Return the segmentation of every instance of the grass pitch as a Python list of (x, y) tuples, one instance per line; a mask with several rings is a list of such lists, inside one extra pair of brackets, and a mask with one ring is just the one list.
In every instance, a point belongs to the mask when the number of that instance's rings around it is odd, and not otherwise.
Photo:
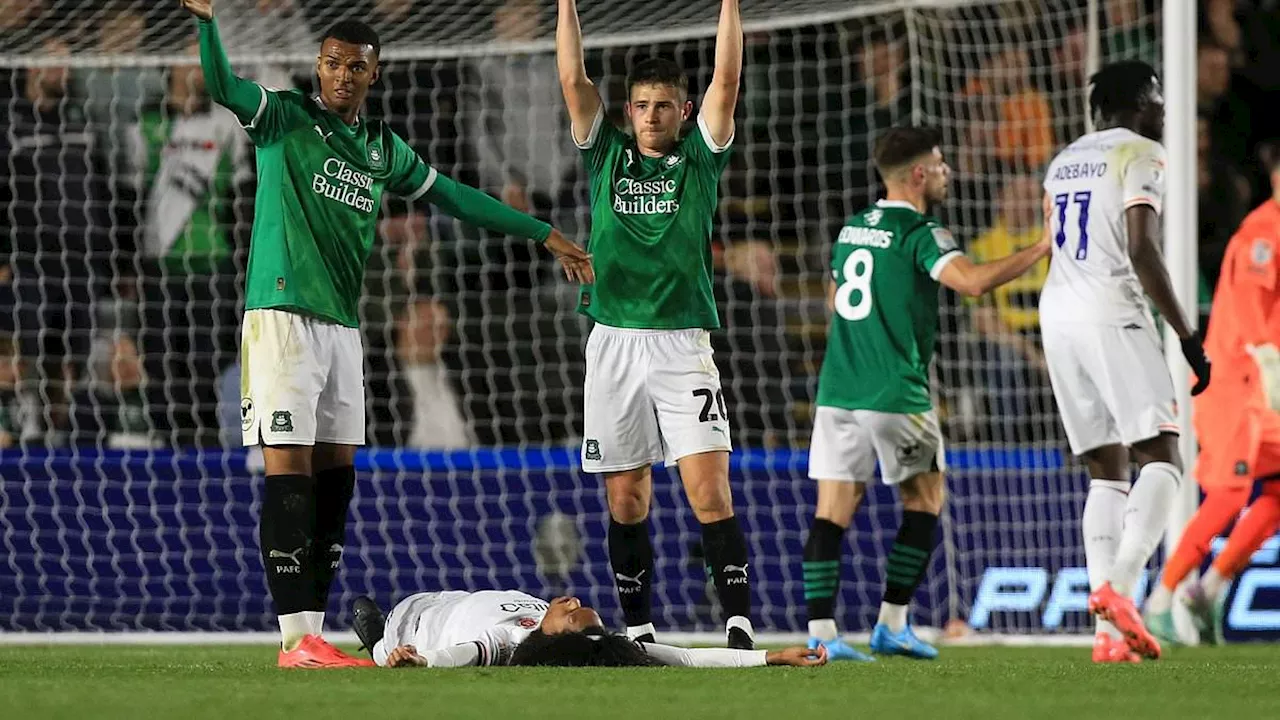
[(1093, 666), (1084, 648), (943, 648), (940, 660), (926, 663), (889, 658), (873, 664), (838, 663), (815, 669), (771, 668), (707, 670), (665, 668), (617, 670), (511, 669), (398, 670), (374, 669), (283, 671), (274, 667), (274, 651), (262, 646), (34, 646), (0, 646), (0, 718), (164, 718), (168, 720), (246, 720), (253, 718), (365, 720), (447, 718), (677, 718), (687, 720), (718, 718), (972, 718), (976, 720), (1052, 718), (1125, 720), (1187, 718), (1237, 718), (1244, 720), (1280, 717), (1280, 647), (1259, 645), (1168, 650), (1163, 660), (1136, 666)]

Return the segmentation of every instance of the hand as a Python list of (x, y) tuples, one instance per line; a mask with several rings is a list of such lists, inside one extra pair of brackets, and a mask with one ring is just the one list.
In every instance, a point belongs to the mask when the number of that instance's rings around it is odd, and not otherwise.
[(393, 668), (410, 667), (427, 667), (427, 660), (418, 654), (415, 647), (411, 645), (405, 645), (394, 648), (388, 655), (386, 666)]
[(1188, 337), (1181, 340), (1181, 350), (1197, 379), (1196, 383), (1191, 389), (1190, 395), (1194, 396), (1198, 395), (1204, 391), (1210, 383), (1211, 365), (1210, 361), (1204, 352), (1200, 338), (1195, 333)]
[(562, 265), (567, 279), (583, 284), (592, 284), (595, 278), (591, 260), (591, 255), (571, 241), (566, 238), (557, 230), (553, 229), (544, 244), (552, 253)]
[(211, 20), (213, 17), (213, 0), (179, 0), (181, 7), (186, 10), (191, 14), (202, 20)]
[(827, 652), (824, 646), (820, 645), (816, 648), (812, 649), (805, 647), (793, 647), (777, 651), (768, 651), (766, 655), (766, 665), (781, 665), (801, 667), (821, 666), (827, 663)]

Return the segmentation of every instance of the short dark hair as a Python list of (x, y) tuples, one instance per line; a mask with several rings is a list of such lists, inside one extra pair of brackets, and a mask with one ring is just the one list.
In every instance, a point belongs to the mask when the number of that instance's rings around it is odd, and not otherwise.
[(1089, 97), (1091, 115), (1111, 118), (1122, 112), (1135, 112), (1139, 110), (1147, 89), (1159, 83), (1158, 75), (1152, 66), (1145, 62), (1136, 60), (1127, 60), (1105, 66), (1090, 78), (1092, 88)]
[(346, 43), (357, 45), (367, 45), (372, 46), (375, 56), (380, 55), (381, 46), (379, 37), (376, 31), (366, 23), (355, 20), (343, 20), (332, 25), (321, 39), (321, 43), (331, 38)]
[(688, 90), (688, 78), (678, 64), (668, 58), (652, 57), (637, 62), (628, 74), (626, 81), (628, 99), (634, 86), (650, 84), (675, 86), (678, 90), (687, 94)]
[(873, 155), (875, 164), (882, 176), (904, 166), (929, 152), (941, 144), (941, 134), (937, 129), (912, 126), (896, 126), (882, 133), (876, 142)]
[(578, 632), (571, 632), (548, 635), (539, 629), (532, 633), (516, 647), (509, 664), (513, 666), (602, 667), (654, 666), (660, 664), (645, 652), (639, 644), (625, 636), (606, 633), (602, 628)]

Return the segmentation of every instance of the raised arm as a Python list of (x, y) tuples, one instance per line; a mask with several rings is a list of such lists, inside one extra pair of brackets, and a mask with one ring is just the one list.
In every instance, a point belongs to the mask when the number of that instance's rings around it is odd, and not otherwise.
[(558, 72), (563, 94), (571, 120), (571, 129), (575, 142), (581, 144), (587, 142), (593, 124), (602, 104), (598, 90), (586, 74), (582, 43), (581, 27), (577, 13), (575, 0), (559, 0), (559, 7), (556, 34), (556, 53)]
[(214, 18), (212, 0), (181, 0), (182, 7), (199, 19), (199, 44), (201, 64), (207, 91), (213, 101), (230, 109), (245, 126), (252, 125), (266, 103), (265, 91), (254, 82), (237, 77), (234, 73), (221, 43), (216, 22)]
[(704, 97), (700, 113), (701, 119), (715, 144), (722, 147), (728, 145), (734, 136), (734, 114), (738, 97), (743, 60), (743, 33), (738, 0), (722, 0), (716, 43), (714, 72)]

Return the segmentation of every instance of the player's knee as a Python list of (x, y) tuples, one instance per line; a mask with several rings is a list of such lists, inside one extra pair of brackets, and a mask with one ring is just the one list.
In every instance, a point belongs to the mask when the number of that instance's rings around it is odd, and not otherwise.
[(688, 500), (697, 520), (704, 524), (721, 521), (734, 515), (730, 489), (727, 482), (709, 481), (689, 484), (687, 488)]
[(899, 487), (899, 496), (905, 510), (930, 513), (936, 515), (940, 514), (945, 501), (945, 484), (941, 473), (924, 473), (904, 481)]
[(833, 481), (819, 481), (819, 490), (815, 517), (846, 528), (851, 524), (853, 515), (865, 496), (866, 488), (865, 484)]
[(650, 495), (648, 474), (642, 471), (610, 475), (606, 480), (607, 499), (611, 518), (619, 523), (632, 524), (643, 521), (648, 514)]
[(623, 524), (633, 524), (643, 521), (648, 515), (648, 506), (643, 497), (636, 493), (617, 492), (609, 494), (608, 501), (611, 518), (616, 521)]
[(1169, 432), (1164, 432), (1156, 437), (1137, 443), (1132, 448), (1134, 456), (1140, 466), (1155, 462), (1167, 463), (1175, 467), (1179, 473), (1183, 473), (1183, 466), (1181, 454), (1178, 446), (1179, 436)]

